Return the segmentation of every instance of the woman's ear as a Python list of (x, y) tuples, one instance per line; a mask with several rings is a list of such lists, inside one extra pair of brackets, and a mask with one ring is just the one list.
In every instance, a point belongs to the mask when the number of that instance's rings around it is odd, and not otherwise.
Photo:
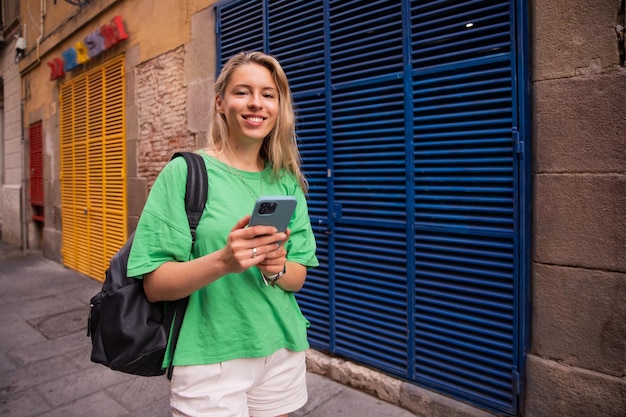
[(216, 95), (215, 99), (216, 105), (216, 109), (220, 114), (224, 114), (223, 108), (222, 99), (220, 95)]

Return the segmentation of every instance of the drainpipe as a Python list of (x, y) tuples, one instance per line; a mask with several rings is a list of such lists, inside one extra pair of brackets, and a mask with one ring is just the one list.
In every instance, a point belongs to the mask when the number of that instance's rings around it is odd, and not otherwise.
[[(25, 97), (22, 97), (20, 105), (21, 131), (22, 168), (21, 195), (21, 202), (22, 206), (21, 215), (22, 219), (21, 223), (22, 235), (22, 249), (25, 253), (29, 246), (29, 235), (28, 231), (29, 225), (30, 210), (28, 205), (29, 201), (28, 191), (28, 187), (30, 175), (29, 164), (28, 142), (26, 136), (24, 126), (25, 122), (24, 105)], [(40, 0), (40, 33), (36, 41), (36, 59), (20, 73), (23, 77), (40, 63), (40, 46), (44, 36), (44, 24), (46, 13), (46, 0)], [(24, 36), (26, 36), (26, 25), (24, 25)], [(25, 88), (23, 94), (27, 94)]]
[(20, 104), (21, 134), (21, 145), (22, 154), (21, 158), (22, 164), (22, 172), (21, 191), (20, 193), (22, 210), (21, 208), (22, 246), (22, 252), (26, 253), (28, 249), (28, 216), (29, 218), (27, 191), (29, 173), (28, 175), (28, 167), (26, 155), (27, 155), (27, 141), (24, 128), (24, 109), (23, 98)]
[(42, 40), (44, 36), (44, 21), (46, 13), (46, 0), (41, 0), (40, 3), (40, 34), (36, 42), (36, 62), (40, 62), (40, 45)]

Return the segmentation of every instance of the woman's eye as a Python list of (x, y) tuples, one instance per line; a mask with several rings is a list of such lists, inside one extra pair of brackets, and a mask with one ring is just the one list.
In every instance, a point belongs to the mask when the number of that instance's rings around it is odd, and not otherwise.
[(274, 95), (269, 93), (265, 93), (264, 96), (265, 98), (272, 99), (275, 97)]

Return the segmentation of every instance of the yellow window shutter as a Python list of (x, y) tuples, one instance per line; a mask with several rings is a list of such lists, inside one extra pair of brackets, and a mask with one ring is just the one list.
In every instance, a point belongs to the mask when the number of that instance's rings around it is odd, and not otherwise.
[(126, 153), (125, 142), (125, 92), (124, 57), (120, 56), (61, 85), (60, 90), (60, 137), (61, 171), (62, 235), (62, 249), (63, 261), (66, 266), (99, 280), (103, 280), (108, 261), (127, 239)]

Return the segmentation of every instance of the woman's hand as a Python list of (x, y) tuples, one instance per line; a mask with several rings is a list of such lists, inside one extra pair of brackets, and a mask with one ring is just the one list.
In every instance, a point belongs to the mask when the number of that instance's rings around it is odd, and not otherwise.
[(285, 248), (285, 244), (288, 240), (290, 236), (290, 231), (288, 228), (286, 232), (287, 237), (283, 240), (281, 242), (277, 249), (273, 251), (267, 253), (264, 260), (257, 265), (258, 269), (266, 276), (273, 275), (284, 271), (287, 260), (287, 252)]
[[(251, 219), (249, 214), (236, 223), (228, 236), (226, 244), (222, 251), (222, 258), (226, 265), (226, 269), (231, 273), (236, 273), (241, 272), (254, 266), (258, 266), (260, 270), (268, 275), (271, 275), (282, 271), (286, 261), (286, 251), (284, 248), (284, 242), (289, 238), (289, 232), (283, 233), (277, 232), (276, 228), (272, 226), (256, 226), (246, 227)], [(281, 242), (280, 246), (277, 242)]]

